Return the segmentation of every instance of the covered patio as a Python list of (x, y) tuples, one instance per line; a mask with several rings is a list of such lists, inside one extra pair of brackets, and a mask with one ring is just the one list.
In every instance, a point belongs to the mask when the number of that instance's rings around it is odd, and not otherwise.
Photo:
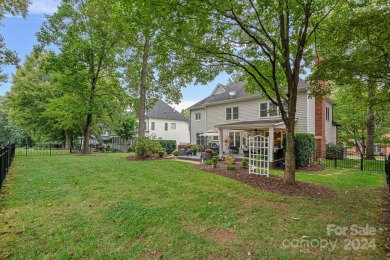
[(273, 163), (282, 160), (284, 156), (282, 144), (283, 138), (283, 134), (286, 130), (282, 119), (278, 118), (279, 119), (264, 119), (253, 121), (239, 121), (226, 124), (222, 124), (213, 126), (218, 129), (219, 137), (219, 157), (221, 158), (229, 154), (233, 154), (238, 157), (247, 157), (249, 153), (249, 137), (260, 135), (268, 138), (268, 162)]

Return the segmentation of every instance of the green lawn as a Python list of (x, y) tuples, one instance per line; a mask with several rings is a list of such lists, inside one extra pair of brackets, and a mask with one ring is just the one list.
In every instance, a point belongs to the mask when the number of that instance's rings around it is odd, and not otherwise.
[[(124, 161), (125, 154), (97, 154), (88, 156), (17, 157), (0, 199), (0, 259), (7, 257), (19, 259), (120, 258), (128, 259), (141, 258), (149, 259), (158, 258), (205, 259), (290, 258), (317, 258), (321, 256), (327, 258), (384, 258), (380, 228), (382, 189), (385, 183), (383, 174), (330, 169), (320, 173), (297, 173), (297, 179), (326, 186), (338, 191), (337, 199), (314, 199), (284, 196), (262, 191), (227, 178), (191, 169), (191, 164), (173, 161)], [(345, 227), (355, 224), (361, 227), (367, 224), (376, 229), (375, 236), (344, 236), (328, 235), (326, 228), (328, 224)], [(369, 248), (349, 251), (346, 238), (358, 243), (376, 240)], [(316, 245), (316, 241), (331, 241), (337, 244), (333, 251), (328, 247), (321, 249)], [(299, 241), (300, 247), (291, 246), (291, 241)], [(227, 234), (229, 239), (224, 241), (220, 240)], [(274, 170), (273, 174), (282, 174)]]

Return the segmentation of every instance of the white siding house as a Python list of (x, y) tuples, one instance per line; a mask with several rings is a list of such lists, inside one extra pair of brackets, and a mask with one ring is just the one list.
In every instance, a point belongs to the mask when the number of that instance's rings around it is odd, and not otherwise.
[(185, 117), (173, 108), (161, 100), (159, 100), (151, 110), (147, 112), (146, 116), (146, 134), (151, 137), (155, 139), (164, 140), (176, 140), (176, 144), (185, 143), (190, 143), (189, 119)]
[[(282, 133), (285, 132), (285, 127), (278, 111), (278, 108), (260, 94), (251, 95), (244, 91), (244, 84), (243, 82), (225, 86), (219, 84), (209, 96), (190, 107), (190, 131), (191, 143), (197, 144), (210, 145), (218, 145), (220, 154), (232, 152), (232, 148), (235, 152), (242, 153), (247, 148), (248, 142), (248, 137), (259, 134), (269, 137), (270, 141), (269, 146), (274, 150), (274, 154), (269, 157), (276, 156), (278, 149), (282, 149)], [(337, 128), (332, 116), (333, 101), (328, 97), (323, 100), (319, 101), (310, 96), (311, 87), (304, 81), (300, 79), (298, 90), (295, 132), (316, 134), (316, 139), (325, 139), (326, 143), (337, 142)], [(327, 113), (321, 126), (316, 125), (316, 113)], [(219, 132), (219, 136), (214, 136), (210, 139), (201, 138), (201, 134), (205, 133), (211, 131)], [(325, 136), (317, 136), (316, 131), (317, 127), (325, 127)], [(321, 105), (325, 111), (316, 111), (318, 102), (325, 102), (325, 105)]]

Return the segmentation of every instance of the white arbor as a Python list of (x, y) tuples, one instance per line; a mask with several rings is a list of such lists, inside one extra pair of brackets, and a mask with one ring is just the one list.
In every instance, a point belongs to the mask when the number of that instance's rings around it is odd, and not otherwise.
[(265, 175), (269, 178), (269, 142), (268, 138), (260, 135), (256, 135), (258, 136), (249, 137), (249, 174), (254, 174)]

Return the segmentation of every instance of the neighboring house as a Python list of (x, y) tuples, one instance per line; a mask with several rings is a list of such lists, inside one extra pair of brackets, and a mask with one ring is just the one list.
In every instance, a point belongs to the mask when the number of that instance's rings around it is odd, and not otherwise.
[[(190, 123), (191, 143), (218, 146), (219, 156), (233, 152), (243, 154), (248, 146), (248, 137), (256, 135), (261, 135), (269, 137), (268, 148), (270, 152), (269, 160), (272, 161), (282, 155), (282, 143), (283, 133), (286, 129), (278, 111), (278, 108), (260, 94), (249, 95), (244, 89), (244, 84), (243, 82), (226, 86), (218, 84), (209, 96), (190, 107)], [(325, 97), (321, 100), (317, 100), (309, 96), (311, 88), (305, 81), (299, 80), (295, 132), (313, 133), (316, 139), (317, 151), (324, 154), (327, 143), (337, 143), (337, 128), (339, 125), (333, 121), (333, 109), (334, 103), (329, 97)], [(209, 132), (213, 130), (218, 132), (220, 136), (203, 137), (203, 133)]]
[(146, 118), (145, 122), (146, 126), (146, 134), (152, 138), (162, 140), (176, 140), (176, 144), (185, 143), (190, 143), (189, 119), (185, 117), (173, 108), (161, 100), (159, 100), (151, 110), (147, 112), (145, 116)]

